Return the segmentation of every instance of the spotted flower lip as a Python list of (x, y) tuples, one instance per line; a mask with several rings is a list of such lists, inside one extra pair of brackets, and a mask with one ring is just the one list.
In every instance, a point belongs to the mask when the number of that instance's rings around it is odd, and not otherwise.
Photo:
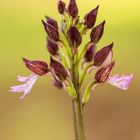
[(10, 92), (19, 93), (20, 92), (24, 92), (24, 94), (19, 98), (22, 99), (28, 94), (29, 94), (32, 88), (36, 81), (39, 77), (39, 76), (35, 74), (32, 74), (27, 77), (18, 76), (18, 80), (19, 82), (23, 82), (25, 83), (21, 85), (13, 86), (11, 87)]
[(114, 76), (108, 78), (110, 79), (107, 80), (107, 84), (108, 83), (119, 88), (123, 90), (127, 90), (130, 84), (133, 79), (133, 74), (129, 75), (121, 74), (123, 75), (119, 77), (119, 74), (115, 74)]

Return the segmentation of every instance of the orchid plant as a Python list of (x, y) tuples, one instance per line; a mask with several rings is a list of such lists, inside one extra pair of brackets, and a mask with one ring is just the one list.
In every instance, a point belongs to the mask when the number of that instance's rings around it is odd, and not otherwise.
[[(113, 43), (107, 45), (101, 49), (97, 51), (97, 44), (101, 39), (103, 35), (104, 31), (105, 21), (101, 22), (100, 24), (95, 26), (95, 24), (98, 12), (99, 6), (98, 6), (85, 15), (83, 19), (81, 20), (78, 14), (78, 8), (75, 0), (71, 0), (66, 8), (66, 3), (60, 0), (58, 3), (58, 11), (62, 18), (61, 25), (59, 28), (56, 20), (47, 16), (42, 22), (46, 33), (46, 37), (47, 41), (46, 46), (47, 49), (50, 54), (50, 64), (46, 63), (47, 62), (36, 60), (38, 61), (29, 60), (23, 57), (23, 61), (25, 65), (32, 73), (26, 77), (18, 76), (18, 81), (23, 83), (22, 85), (12, 86), (10, 91), (16, 93), (23, 92), (23, 95), (19, 98), (23, 99), (27, 94), (29, 94), (33, 86), (38, 79), (45, 75), (52, 75), (54, 82), (54, 84), (57, 88), (66, 90), (70, 96), (72, 100), (74, 119), (75, 136), (75, 140), (85, 140), (84, 127), (84, 109), (90, 98), (90, 96), (94, 91), (95, 87), (103, 83), (108, 83), (121, 89), (124, 90), (128, 89), (129, 84), (132, 81), (133, 75), (124, 75), (120, 76), (117, 74), (111, 77), (111, 72), (115, 65), (115, 61), (113, 59)], [(91, 80), (83, 92), (82, 88), (83, 82), (87, 74), (92, 74), (92, 80)], [(82, 42), (82, 38), (90, 30), (90, 39), (84, 44)], [(93, 76), (92, 72), (94, 71), (95, 73)]]

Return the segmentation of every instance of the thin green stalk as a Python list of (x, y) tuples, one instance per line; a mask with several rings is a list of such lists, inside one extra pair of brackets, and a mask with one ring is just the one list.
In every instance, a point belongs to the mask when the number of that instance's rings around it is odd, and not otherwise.
[(75, 140), (85, 140), (84, 130), (83, 117), (82, 105), (79, 91), (79, 68), (78, 64), (80, 63), (74, 63), (74, 57), (73, 55), (72, 64), (72, 72), (71, 70), (72, 77), (72, 81), (76, 91), (77, 97), (77, 98), (72, 100), (73, 114), (75, 130)]

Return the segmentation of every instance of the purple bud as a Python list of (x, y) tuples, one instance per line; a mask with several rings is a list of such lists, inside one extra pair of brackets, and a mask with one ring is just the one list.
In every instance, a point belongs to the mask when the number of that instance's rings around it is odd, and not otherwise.
[(78, 8), (75, 0), (70, 0), (68, 7), (68, 12), (74, 19), (78, 14)]
[(48, 64), (46, 62), (42, 61), (31, 61), (25, 58), (23, 58), (24, 64), (25, 62), (26, 67), (34, 73), (41, 76), (47, 73), (48, 73), (49, 69), (48, 68)]
[(54, 82), (54, 87), (55, 85), (58, 89), (62, 89), (63, 87), (62, 81), (61, 83), (59, 80), (55, 79)]
[(92, 28), (94, 25), (95, 24), (98, 11), (99, 5), (98, 6), (87, 14), (84, 18), (84, 25), (88, 26), (86, 27), (88, 28)]
[(66, 11), (65, 10), (66, 5), (63, 1), (59, 0), (58, 5), (58, 10), (60, 14), (62, 14)]
[(115, 61), (113, 61), (113, 62), (105, 67), (102, 68), (97, 71), (95, 75), (95, 80), (96, 78), (97, 82), (102, 83), (106, 82), (108, 80), (109, 76), (112, 71), (113, 68), (115, 64)]
[(52, 41), (48, 38), (47, 39), (47, 48), (50, 53), (50, 54), (55, 55), (57, 55), (58, 51), (58, 47), (57, 44)]
[(97, 66), (101, 66), (105, 61), (105, 59), (106, 61), (108, 57), (109, 57), (108, 61), (110, 62), (108, 62), (109, 64), (112, 59), (112, 53), (113, 43), (112, 43), (107, 46), (103, 48), (96, 53), (94, 57), (94, 65)]
[(62, 81), (65, 80), (68, 75), (66, 70), (63, 65), (59, 62), (55, 60), (51, 57), (50, 64), (52, 74), (56, 77), (58, 77), (58, 80)]
[(70, 42), (70, 45), (77, 48), (77, 47), (81, 44), (82, 40), (80, 33), (78, 30), (75, 26), (71, 26), (67, 33), (69, 42)]
[(59, 34), (57, 29), (51, 25), (47, 23), (42, 20), (42, 22), (44, 26), (44, 28), (50, 39), (55, 41), (59, 41)]
[(52, 18), (51, 18), (47, 16), (46, 15), (46, 20), (47, 18), (46, 23), (47, 23), (51, 25), (52, 25), (57, 31), (58, 27), (57, 21)]
[(89, 62), (92, 61), (93, 61), (93, 57), (95, 53), (96, 46), (92, 43), (91, 42), (87, 44), (87, 48), (86, 52), (84, 56), (85, 61)]
[(103, 35), (105, 22), (104, 20), (102, 23), (98, 25), (93, 28), (90, 35), (91, 41), (95, 44), (97, 44)]

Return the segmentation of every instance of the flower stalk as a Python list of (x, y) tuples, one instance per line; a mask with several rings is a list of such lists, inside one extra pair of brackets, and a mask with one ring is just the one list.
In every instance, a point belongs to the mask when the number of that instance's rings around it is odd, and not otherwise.
[(85, 140), (84, 127), (84, 123), (83, 125), (84, 121), (83, 120), (84, 116), (81, 100), (79, 85), (79, 69), (78, 64), (79, 64), (77, 60), (74, 64), (74, 57), (73, 55), (72, 64), (72, 71), (71, 73), (72, 77), (72, 81), (76, 91), (77, 97), (77, 98), (72, 100), (73, 113), (73, 117), (75, 129), (75, 140)]

